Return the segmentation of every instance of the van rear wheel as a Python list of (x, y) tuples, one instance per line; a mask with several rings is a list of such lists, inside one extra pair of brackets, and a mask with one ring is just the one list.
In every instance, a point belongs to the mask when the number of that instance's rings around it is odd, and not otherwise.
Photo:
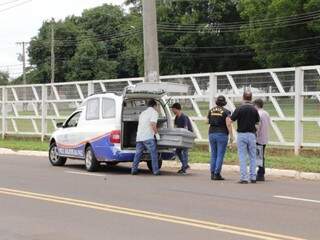
[[(152, 172), (153, 172), (152, 166), (152, 162), (150, 159), (148, 162), (147, 160), (147, 165), (149, 170)], [(161, 169), (162, 165), (162, 159), (158, 159), (158, 163), (159, 171)]]
[(98, 170), (99, 165), (100, 165), (95, 156), (91, 146), (89, 146), (86, 148), (85, 155), (85, 164), (86, 170), (90, 172), (94, 172)]

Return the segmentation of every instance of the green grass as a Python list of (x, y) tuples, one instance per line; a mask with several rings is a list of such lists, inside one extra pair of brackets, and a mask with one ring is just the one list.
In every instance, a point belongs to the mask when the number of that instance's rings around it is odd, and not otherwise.
[(42, 142), (36, 139), (32, 139), (22, 138), (18, 139), (12, 138), (11, 138), (3, 140), (2, 138), (0, 141), (0, 148), (9, 148), (13, 150), (23, 150), (42, 151), (47, 151), (48, 149), (48, 142)]
[[(302, 156), (295, 156), (290, 150), (282, 149), (283, 150), (275, 149), (268, 149), (266, 156), (266, 166), (272, 168), (287, 169), (310, 172), (316, 172), (320, 173), (320, 151), (307, 151), (302, 154)], [(48, 151), (48, 141), (42, 142), (36, 139), (30, 139), (26, 138), (22, 139), (9, 138), (4, 140), (0, 140), (0, 148), (9, 148), (15, 150), (23, 150), (44, 151)], [(196, 146), (190, 153), (190, 162), (195, 163), (209, 163), (210, 155), (207, 145), (202, 145), (201, 147)], [(228, 150), (226, 154), (225, 160), (225, 164), (238, 165), (238, 158), (235, 150)]]
[[(295, 156), (293, 153), (281, 154), (278, 155), (274, 153), (267, 152), (266, 153), (266, 167), (269, 168), (284, 169), (301, 171), (308, 172), (315, 172), (320, 173), (320, 155), (308, 156)], [(207, 151), (202, 151), (196, 150), (198, 151), (190, 151), (190, 162), (197, 163), (210, 163), (210, 153)], [(238, 160), (237, 153), (233, 151), (227, 151), (225, 158), (224, 164), (237, 165), (239, 164)]]

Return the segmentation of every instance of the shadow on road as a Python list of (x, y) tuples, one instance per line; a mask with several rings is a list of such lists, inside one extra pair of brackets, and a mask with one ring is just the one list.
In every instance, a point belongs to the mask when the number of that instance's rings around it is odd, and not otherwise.
[[(106, 173), (114, 175), (130, 175), (131, 173), (131, 165), (129, 164), (121, 164), (114, 166), (107, 165), (105, 164), (101, 164), (97, 173)], [(73, 170), (77, 170), (86, 172), (85, 165), (80, 163), (73, 163), (71, 164), (67, 164), (66, 163), (65, 168)], [(147, 176), (153, 174), (142, 164), (140, 169), (139, 170), (139, 175)], [(166, 176), (170, 176), (177, 175), (176, 172), (161, 169), (161, 175)]]

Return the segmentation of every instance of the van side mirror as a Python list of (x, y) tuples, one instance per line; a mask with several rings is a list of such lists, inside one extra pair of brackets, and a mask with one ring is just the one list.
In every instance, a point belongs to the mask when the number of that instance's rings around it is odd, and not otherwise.
[(57, 129), (58, 128), (62, 128), (63, 126), (63, 122), (60, 122), (56, 124)]

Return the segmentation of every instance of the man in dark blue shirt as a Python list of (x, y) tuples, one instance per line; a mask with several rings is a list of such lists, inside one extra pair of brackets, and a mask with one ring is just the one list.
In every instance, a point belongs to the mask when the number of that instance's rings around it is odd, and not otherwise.
[[(175, 127), (180, 128), (184, 128), (192, 132), (193, 132), (193, 130), (191, 122), (188, 116), (183, 113), (182, 110), (181, 105), (178, 103), (174, 103), (171, 108), (176, 117), (175, 118), (174, 123)], [(188, 164), (188, 149), (186, 148), (177, 148), (176, 151), (176, 153), (182, 165), (181, 169), (177, 172), (180, 174), (184, 174), (188, 173), (185, 171), (189, 168), (190, 168)]]

